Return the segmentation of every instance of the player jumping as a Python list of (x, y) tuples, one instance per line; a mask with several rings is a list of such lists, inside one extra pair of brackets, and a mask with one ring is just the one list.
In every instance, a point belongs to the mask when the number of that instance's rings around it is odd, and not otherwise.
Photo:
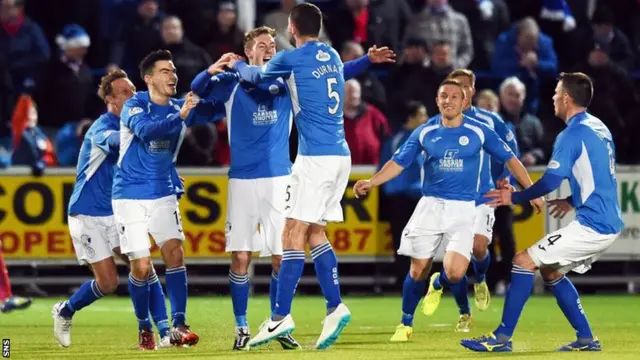
[[(488, 307), (490, 302), (490, 293), (486, 281), (486, 275), (490, 262), (488, 247), (493, 237), (493, 224), (495, 220), (494, 209), (486, 204), (489, 200), (485, 195), (488, 191), (495, 189), (495, 183), (508, 183), (509, 172), (507, 167), (497, 161), (492, 157), (486, 157), (481, 165), (480, 185), (476, 200), (476, 212), (473, 230), (474, 236), (473, 250), (471, 262), (475, 282), (474, 286), (475, 302), (477, 309), (484, 312)], [(449, 78), (459, 81), (464, 87), (466, 99), (463, 109), (463, 114), (486, 125), (497, 133), (503, 142), (507, 143), (514, 154), (519, 155), (515, 137), (499, 115), (473, 106), (472, 102), (475, 92), (475, 75), (471, 70), (463, 69), (458, 69), (449, 74)], [(467, 277), (464, 276), (459, 285), (452, 287), (452, 291), (459, 308), (460, 314), (456, 328), (457, 332), (469, 332), (473, 323), (467, 295), (468, 289)], [(425, 301), (425, 313), (431, 314), (436, 310), (427, 306), (431, 304)], [(438, 272), (431, 277), (439, 277)], [(499, 174), (495, 178), (491, 174)]]
[(513, 260), (511, 284), (507, 291), (501, 324), (491, 333), (479, 338), (462, 340), (461, 345), (471, 350), (481, 352), (512, 352), (512, 337), (519, 318), (533, 288), (534, 272), (538, 269), (556, 298), (558, 304), (577, 334), (577, 340), (557, 349), (561, 351), (601, 351), (601, 344), (593, 334), (580, 301), (579, 295), (572, 283), (565, 275), (570, 271), (584, 273), (616, 240), (624, 226), (617, 196), (617, 182), (615, 174), (615, 147), (610, 131), (603, 122), (585, 111), (593, 97), (593, 85), (591, 79), (583, 73), (561, 73), (553, 97), (555, 114), (568, 125), (557, 137), (551, 159), (542, 178), (525, 191), (494, 190), (487, 195), (493, 198), (489, 205), (498, 206), (507, 206), (547, 194), (559, 187), (564, 179), (569, 179), (572, 196), (550, 201), (550, 214), (561, 218), (572, 209), (576, 208), (576, 220), (565, 227), (548, 235), (525, 251), (518, 253)]
[(345, 140), (342, 106), (344, 87), (343, 65), (337, 52), (329, 46), (317, 40), (322, 21), (322, 13), (315, 5), (302, 3), (295, 6), (289, 16), (289, 30), (296, 43), (296, 50), (278, 52), (264, 67), (250, 66), (243, 62), (231, 61), (232, 68), (238, 71), (242, 79), (255, 83), (282, 77), (287, 83), (291, 96), (294, 117), (299, 134), (299, 150), (292, 172), (291, 186), (285, 194), (287, 218), (283, 234), (283, 258), (278, 283), (276, 305), (272, 316), (261, 328), (258, 334), (249, 342), (250, 347), (260, 345), (295, 330), (295, 324), (290, 313), (294, 292), (303, 270), (305, 260), (304, 243), (309, 244), (320, 286), (327, 301), (327, 313), (321, 334), (316, 343), (316, 349), (326, 349), (334, 343), (351, 318), (351, 314), (341, 299), (336, 255), (326, 236), (325, 229), (327, 221), (344, 221), (340, 201), (347, 186), (351, 165), (349, 148)]
[(363, 196), (375, 186), (379, 186), (396, 177), (413, 162), (419, 152), (425, 151), (423, 195), (404, 230), (398, 254), (411, 257), (411, 265), (403, 286), (402, 301), (402, 320), (391, 340), (396, 341), (406, 341), (411, 337), (415, 310), (424, 293), (426, 279), (434, 256), (443, 240), (448, 242), (444, 259), (444, 271), (434, 277), (431, 285), (433, 298), (439, 302), (443, 287), (458, 287), (466, 273), (473, 246), (473, 227), (476, 199), (485, 151), (508, 165), (511, 171), (524, 183), (531, 182), (524, 167), (510, 149), (493, 130), (461, 113), (466, 97), (462, 84), (455, 80), (447, 79), (440, 85), (436, 100), (442, 116), (437, 122), (424, 124), (417, 128), (392, 158), (371, 179), (358, 181), (353, 188), (357, 196)]
[[(234, 314), (236, 318), (236, 338), (233, 349), (245, 349), (249, 340), (249, 328), (246, 320), (247, 302), (249, 288), (248, 267), (251, 260), (251, 251), (258, 251), (262, 257), (271, 254), (273, 270), (270, 286), (271, 312), (275, 311), (278, 277), (282, 259), (282, 233), (285, 222), (286, 195), (290, 184), (291, 164), (289, 156), (289, 137), (293, 119), (290, 91), (283, 79), (279, 78), (256, 85), (240, 81), (237, 73), (227, 73), (211, 76), (221, 71), (232, 54), (227, 54), (207, 70), (198, 75), (192, 85), (193, 91), (201, 97), (226, 103), (230, 129), (236, 129), (230, 134), (231, 162), (227, 215), (227, 251), (232, 253), (232, 262), (230, 272), (230, 283)], [(259, 27), (245, 35), (245, 53), (251, 65), (261, 66), (275, 55), (275, 31), (267, 27)], [(369, 49), (369, 54), (344, 65), (345, 78), (353, 77), (371, 64), (393, 61), (393, 52), (385, 48), (374, 48)], [(275, 339), (286, 349), (301, 348), (289, 334)], [(262, 228), (258, 237), (253, 236), (259, 223)], [(246, 209), (256, 209), (253, 213)]]
[(158, 50), (147, 55), (140, 64), (141, 75), (148, 87), (149, 92), (139, 92), (125, 102), (121, 113), (120, 136), (120, 151), (115, 170), (113, 185), (113, 208), (122, 250), (130, 258), (129, 290), (139, 324), (139, 344), (142, 349), (155, 349), (155, 344), (148, 315), (150, 303), (147, 279), (152, 272), (149, 234), (160, 248), (166, 267), (166, 286), (171, 305), (172, 323), (170, 342), (174, 345), (195, 345), (200, 338), (185, 324), (187, 297), (187, 276), (182, 245), (184, 237), (175, 189), (176, 181), (172, 176), (178, 152), (185, 133), (185, 124), (189, 125), (214, 119), (212, 111), (222, 111), (207, 103), (202, 103), (190, 92), (185, 100), (172, 98), (176, 93), (177, 76), (171, 53), (165, 50)]
[[(76, 254), (80, 264), (88, 264), (96, 279), (87, 281), (66, 301), (56, 303), (52, 311), (54, 322), (54, 333), (59, 344), (64, 347), (70, 347), (72, 318), (75, 313), (88, 306), (104, 296), (114, 292), (119, 284), (117, 269), (112, 253), (116, 254), (128, 265), (128, 257), (121, 255), (117, 230), (112, 210), (111, 197), (114, 166), (118, 157), (120, 141), (120, 112), (125, 101), (134, 95), (135, 88), (124, 71), (119, 70), (102, 77), (98, 93), (107, 105), (107, 112), (101, 116), (92, 124), (84, 138), (78, 161), (78, 171), (73, 192), (70, 199), (68, 213), (68, 223)], [(170, 347), (168, 319), (164, 293), (155, 271), (151, 271), (148, 281), (150, 289), (150, 311), (159, 333), (161, 347)]]

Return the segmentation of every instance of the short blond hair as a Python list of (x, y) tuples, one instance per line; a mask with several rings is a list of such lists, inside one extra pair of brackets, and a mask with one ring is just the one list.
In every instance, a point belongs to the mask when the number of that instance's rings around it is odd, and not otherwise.
[(253, 47), (253, 43), (255, 39), (259, 36), (267, 34), (273, 37), (275, 37), (277, 33), (275, 29), (265, 26), (260, 26), (246, 33), (245, 34), (243, 42), (245, 48), (249, 49)]
[(450, 79), (454, 79), (460, 77), (466, 77), (470, 80), (471, 84), (471, 86), (475, 87), (476, 76), (475, 75), (473, 71), (468, 69), (457, 69), (453, 71), (448, 75), (449, 80)]
[(127, 73), (119, 69), (108, 73), (101, 78), (99, 87), (98, 91), (98, 95), (102, 100), (106, 102), (106, 97), (112, 94), (113, 90), (112, 83), (116, 80), (124, 78), (124, 79), (128, 79)]
[(485, 89), (481, 91), (476, 95), (476, 105), (479, 101), (484, 100), (486, 100), (491, 103), (497, 105), (495, 106), (499, 105), (499, 99), (497, 95), (493, 90), (489, 89)]

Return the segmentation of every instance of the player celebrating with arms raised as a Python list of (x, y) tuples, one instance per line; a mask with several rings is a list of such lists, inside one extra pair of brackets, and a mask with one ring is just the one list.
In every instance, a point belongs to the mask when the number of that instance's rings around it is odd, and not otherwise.
[(417, 128), (392, 158), (371, 179), (358, 181), (353, 188), (357, 196), (365, 195), (373, 186), (379, 186), (396, 177), (413, 162), (419, 152), (425, 151), (423, 195), (405, 228), (398, 253), (411, 257), (411, 265), (403, 286), (402, 299), (402, 320), (391, 340), (396, 341), (406, 341), (411, 337), (415, 310), (424, 293), (426, 279), (434, 256), (443, 240), (448, 242), (444, 259), (444, 269), (439, 276), (433, 279), (431, 292), (434, 299), (439, 302), (443, 287), (457, 285), (466, 274), (473, 246), (473, 228), (475, 205), (484, 150), (506, 164), (521, 182), (531, 184), (525, 168), (493, 130), (461, 113), (466, 96), (461, 83), (448, 78), (440, 86), (436, 100), (442, 116), (438, 123), (424, 124)]
[(525, 202), (533, 198), (547, 194), (559, 187), (564, 179), (568, 179), (572, 194), (569, 198), (550, 201), (551, 215), (563, 216), (572, 209), (576, 208), (576, 220), (565, 227), (547, 236), (526, 250), (517, 254), (513, 261), (511, 285), (507, 291), (501, 324), (490, 334), (474, 339), (462, 340), (461, 345), (471, 350), (481, 352), (512, 352), (512, 336), (519, 318), (533, 288), (534, 272), (539, 269), (544, 280), (555, 296), (558, 304), (576, 332), (577, 340), (561, 347), (558, 351), (601, 351), (601, 345), (593, 334), (581, 304), (579, 296), (571, 281), (564, 275), (570, 271), (584, 273), (616, 240), (624, 226), (617, 196), (617, 181), (615, 175), (615, 148), (610, 131), (602, 121), (586, 112), (593, 95), (593, 85), (590, 78), (582, 73), (561, 73), (553, 98), (555, 115), (563, 120), (568, 125), (557, 137), (551, 159), (542, 178), (531, 187), (523, 191), (513, 193), (508, 190), (493, 190), (489, 195), (493, 200), (490, 204), (499, 206)]
[(122, 252), (128, 255), (131, 261), (131, 272), (129, 276), (129, 290), (139, 324), (139, 341), (141, 349), (154, 349), (155, 345), (148, 316), (149, 308), (149, 287), (146, 280), (151, 272), (149, 233), (160, 248), (166, 267), (166, 282), (167, 294), (170, 300), (173, 325), (170, 338), (173, 345), (195, 345), (200, 338), (185, 324), (187, 297), (187, 277), (182, 244), (184, 237), (175, 189), (176, 181), (174, 176), (175, 162), (185, 131), (185, 125), (215, 119), (211, 110), (220, 111), (209, 104), (200, 102), (196, 96), (189, 93), (185, 100), (172, 98), (176, 93), (177, 76), (171, 53), (165, 50), (158, 50), (147, 55), (140, 64), (141, 75), (148, 87), (149, 92), (138, 92), (124, 104), (121, 114), (120, 139), (120, 152), (115, 171), (112, 194), (114, 214), (118, 228)]
[[(82, 264), (87, 264), (93, 272), (95, 280), (86, 281), (67, 301), (55, 303), (52, 312), (54, 323), (54, 334), (60, 346), (67, 347), (71, 344), (71, 327), (74, 314), (106, 295), (115, 291), (119, 283), (117, 269), (111, 252), (118, 255), (128, 264), (128, 258), (121, 254), (116, 225), (113, 215), (111, 200), (113, 176), (113, 169), (118, 157), (120, 142), (119, 123), (121, 110), (125, 102), (135, 94), (135, 88), (124, 71), (118, 70), (105, 75), (101, 80), (98, 95), (106, 102), (108, 111), (97, 119), (91, 126), (84, 138), (78, 161), (78, 169), (75, 186), (69, 202), (68, 217), (69, 228), (78, 260)], [(168, 320), (164, 292), (156, 274), (153, 269), (148, 279), (150, 290), (150, 312), (159, 332), (161, 348), (170, 346)]]
[(320, 285), (327, 301), (327, 313), (321, 334), (316, 343), (316, 348), (323, 349), (331, 346), (351, 319), (351, 314), (341, 299), (336, 255), (326, 236), (325, 229), (327, 221), (343, 221), (343, 216), (340, 202), (346, 188), (351, 167), (350, 152), (344, 136), (343, 104), (344, 84), (343, 65), (335, 49), (317, 40), (322, 22), (322, 13), (315, 5), (302, 3), (295, 6), (289, 16), (289, 30), (296, 42), (296, 50), (278, 52), (264, 67), (249, 66), (243, 62), (232, 61), (231, 65), (243, 79), (254, 83), (281, 77), (287, 82), (291, 97), (294, 118), (299, 132), (299, 147), (297, 159), (293, 166), (291, 187), (286, 194), (287, 219), (283, 235), (283, 258), (278, 283), (276, 306), (273, 314), (248, 345), (253, 346), (264, 344), (281, 335), (291, 333), (296, 327), (290, 313), (294, 292), (303, 270), (305, 258), (305, 242), (309, 245)]

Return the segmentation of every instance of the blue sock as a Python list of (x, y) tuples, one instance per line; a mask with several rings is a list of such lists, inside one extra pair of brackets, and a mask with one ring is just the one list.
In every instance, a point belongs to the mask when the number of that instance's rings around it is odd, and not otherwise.
[(579, 339), (593, 339), (593, 335), (580, 301), (579, 295), (573, 284), (567, 277), (563, 276), (563, 277), (554, 281), (546, 283), (551, 289), (556, 298), (558, 304), (564, 314), (576, 331), (577, 337)]
[(326, 305), (329, 313), (337, 307), (341, 303), (340, 288), (338, 274), (338, 267), (337, 258), (330, 243), (326, 242), (311, 249), (311, 255), (315, 265), (316, 274), (323, 294), (326, 300)]
[(236, 322), (236, 326), (241, 327), (248, 327), (247, 316), (246, 318), (247, 311), (249, 292), (249, 274), (241, 275), (236, 274), (230, 270), (229, 273), (229, 281), (234, 315)]
[(527, 301), (531, 294), (534, 283), (534, 272), (520, 267), (514, 264), (511, 271), (511, 282), (506, 293), (501, 325), (493, 332), (496, 336), (500, 334), (507, 338), (511, 338), (513, 334), (519, 318)]
[(147, 281), (149, 283), (150, 293), (149, 306), (151, 317), (156, 325), (159, 335), (161, 338), (169, 335), (169, 327), (165, 296), (163, 289), (156, 272), (152, 270), (153, 271)]
[(76, 311), (78, 311), (96, 301), (104, 296), (100, 290), (96, 281), (95, 280), (85, 281), (81, 286), (71, 297), (60, 311), (60, 315), (65, 318), (72, 318)]
[(476, 283), (480, 283), (485, 281), (487, 272), (491, 262), (490, 255), (489, 251), (487, 251), (485, 256), (483, 259), (479, 260), (472, 256), (471, 260), (473, 271), (474, 279)]
[(273, 313), (273, 317), (286, 317), (291, 311), (291, 306), (296, 288), (302, 274), (304, 268), (305, 254), (303, 250), (284, 250), (281, 267), (278, 278), (276, 302), (275, 308)]
[(270, 307), (272, 315), (275, 309), (277, 292), (278, 280), (278, 275), (279, 274), (274, 271), (272, 271), (272, 273), (269, 290), (270, 300)]
[(171, 311), (173, 327), (185, 324), (187, 300), (187, 275), (185, 266), (179, 266), (181, 267), (171, 268), (166, 270), (166, 284), (167, 292), (171, 305)]
[(458, 306), (460, 315), (467, 314), (471, 314), (469, 303), (468, 294), (468, 280), (466, 275), (456, 284), (451, 284), (451, 290), (454, 296), (456, 303)]
[(150, 289), (148, 282), (137, 279), (131, 274), (129, 274), (129, 280), (128, 287), (130, 295), (132, 299), (135, 314), (138, 320), (139, 328), (140, 329), (152, 330), (152, 326), (149, 317)]
[(434, 281), (434, 289), (439, 290), (445, 287), (446, 287), (450, 288), (453, 284), (448, 278), (446, 273), (444, 270), (440, 272), (440, 276)]
[(408, 272), (405, 278), (402, 293), (402, 324), (406, 326), (413, 326), (413, 320), (415, 311), (422, 297), (425, 295), (426, 281), (414, 280)]

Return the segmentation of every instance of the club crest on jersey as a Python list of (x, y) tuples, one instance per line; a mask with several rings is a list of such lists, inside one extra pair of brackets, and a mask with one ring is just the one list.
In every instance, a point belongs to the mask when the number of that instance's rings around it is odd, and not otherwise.
[(553, 160), (549, 162), (548, 167), (550, 169), (559, 169), (560, 167), (560, 163), (558, 161), (554, 160)]
[(331, 58), (330, 54), (321, 50), (318, 50), (316, 57), (317, 60), (320, 61), (325, 62), (330, 60)]
[(139, 107), (134, 107), (136, 108), (130, 108), (128, 112), (129, 116), (133, 116), (135, 115), (143, 112), (143, 109)]
[(444, 158), (439, 160), (439, 170), (446, 172), (459, 172), (463, 171), (464, 167), (464, 163), (462, 159), (457, 158), (459, 151), (458, 149), (448, 149), (444, 151)]
[(270, 85), (268, 89), (271, 94), (274, 95), (278, 94), (279, 92), (279, 87), (277, 85), (273, 84), (271, 85)]
[(175, 110), (180, 111), (180, 106), (179, 106), (176, 104), (174, 104), (173, 107)]
[(509, 131), (509, 132), (506, 137), (506, 140), (509, 141), (513, 141), (514, 139), (514, 135), (512, 131)]
[(253, 113), (253, 124), (260, 126), (269, 125), (273, 124), (277, 122), (278, 115), (277, 110), (269, 110), (267, 106), (263, 104), (259, 104), (257, 111)]
[(463, 146), (465, 146), (469, 144), (469, 138), (466, 136), (461, 136), (459, 139), (459, 144)]

